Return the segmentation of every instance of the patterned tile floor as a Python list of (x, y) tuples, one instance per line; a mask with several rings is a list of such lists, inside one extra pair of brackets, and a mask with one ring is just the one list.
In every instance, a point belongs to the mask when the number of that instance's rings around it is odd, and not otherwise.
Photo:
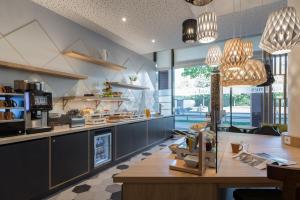
[(113, 183), (112, 177), (117, 174), (121, 172), (122, 170), (126, 170), (131, 165), (140, 162), (150, 156), (155, 152), (162, 150), (164, 148), (168, 148), (168, 145), (175, 142), (173, 141), (177, 139), (169, 139), (163, 143), (156, 146), (142, 153), (137, 155), (126, 161), (108, 169), (84, 181), (79, 183), (76, 185), (58, 193), (48, 198), (47, 200), (121, 200), (121, 184)]

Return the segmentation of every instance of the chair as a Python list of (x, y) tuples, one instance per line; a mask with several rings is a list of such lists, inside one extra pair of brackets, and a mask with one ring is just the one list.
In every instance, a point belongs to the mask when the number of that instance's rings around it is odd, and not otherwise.
[(241, 133), (243, 132), (238, 128), (234, 126), (230, 126), (228, 129), (228, 132)]
[(281, 134), (272, 127), (268, 126), (264, 126), (260, 128), (259, 128), (254, 131), (254, 134), (265, 135), (276, 136), (280, 136)]
[(267, 174), (268, 178), (280, 181), (284, 184), (283, 185), (282, 190), (274, 189), (238, 189), (233, 192), (234, 199), (237, 200), (295, 200), (300, 199), (300, 192), (298, 189), (297, 191), (297, 186), (300, 182), (300, 169), (296, 168), (285, 167), (281, 167), (276, 165), (268, 165), (267, 168)]

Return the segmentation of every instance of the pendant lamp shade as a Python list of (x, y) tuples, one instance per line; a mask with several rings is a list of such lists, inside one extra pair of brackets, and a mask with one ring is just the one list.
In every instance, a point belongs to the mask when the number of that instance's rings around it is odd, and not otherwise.
[(226, 68), (230, 68), (233, 69), (238, 68), (244, 65), (246, 62), (248, 58), (244, 49), (243, 41), (239, 38), (234, 38), (225, 42), (224, 50), (222, 59), (221, 60), (222, 65)]
[(268, 18), (265, 29), (262, 36), (259, 46), (264, 50), (272, 54), (282, 54), (289, 53), (294, 46), (300, 41), (300, 21), (297, 15), (295, 7), (286, 7), (272, 13)]
[(183, 42), (188, 43), (193, 43), (197, 41), (197, 20), (195, 19), (188, 19), (184, 21), (182, 25), (182, 38)]
[(268, 86), (272, 85), (275, 81), (273, 74), (271, 70), (271, 66), (269, 64), (265, 64), (265, 67), (267, 78), (266, 82), (263, 83), (257, 86), (257, 87), (261, 87)]
[(208, 4), (214, 0), (184, 0), (187, 2), (192, 4), (196, 6), (204, 6)]
[(212, 67), (216, 67), (220, 65), (221, 63), (222, 52), (219, 46), (213, 46), (209, 48), (207, 56), (205, 62), (206, 64)]
[(198, 18), (198, 24), (197, 29), (198, 41), (201, 43), (208, 43), (212, 42), (216, 40), (218, 36), (217, 23), (217, 17), (215, 13), (213, 12), (205, 12), (201, 14), (200, 14)]
[(247, 41), (243, 41), (244, 50), (248, 58), (252, 58), (253, 56), (253, 42), (248, 40)]
[(223, 66), (221, 68), (222, 80), (222, 84), (224, 87), (231, 86), (256, 86), (263, 83), (267, 81), (267, 77), (265, 67), (263, 63), (261, 61), (250, 59), (245, 64), (238, 68), (233, 69), (229, 67)]

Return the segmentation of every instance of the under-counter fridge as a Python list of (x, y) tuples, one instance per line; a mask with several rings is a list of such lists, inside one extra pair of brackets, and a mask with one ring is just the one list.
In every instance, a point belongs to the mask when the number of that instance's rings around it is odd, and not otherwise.
[(93, 166), (94, 164), (94, 168), (105, 165), (106, 164), (111, 162), (112, 160), (112, 135), (111, 130), (101, 130), (97, 131), (94, 131), (94, 148), (93, 146), (94, 161)]

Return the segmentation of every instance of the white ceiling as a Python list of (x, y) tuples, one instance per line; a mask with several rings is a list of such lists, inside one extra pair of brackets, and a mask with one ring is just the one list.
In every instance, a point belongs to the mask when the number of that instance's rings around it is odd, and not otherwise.
[[(234, 28), (239, 30), (245, 34), (259, 34), (262, 30), (267, 17), (270, 12), (275, 9), (282, 6), (286, 0), (214, 0), (207, 8), (203, 8), (190, 5), (183, 0), (31, 0), (87, 28), (99, 33), (112, 40), (138, 53), (143, 54), (173, 48), (179, 48), (187, 46), (181, 40), (181, 25), (184, 20), (188, 18), (193, 18), (206, 9), (213, 10), (217, 13), (219, 22), (218, 21), (220, 39), (228, 38), (232, 33), (234, 29), (232, 24), (244, 24)], [(122, 17), (127, 17), (126, 23), (122, 22)], [(240, 13), (240, 8), (249, 10)], [(157, 40), (154, 44), (150, 41), (153, 39)], [(235, 6), (233, 6), (233, 1), (235, 1)], [(241, 15), (243, 20), (239, 20)], [(231, 13), (235, 10), (235, 14)]]

